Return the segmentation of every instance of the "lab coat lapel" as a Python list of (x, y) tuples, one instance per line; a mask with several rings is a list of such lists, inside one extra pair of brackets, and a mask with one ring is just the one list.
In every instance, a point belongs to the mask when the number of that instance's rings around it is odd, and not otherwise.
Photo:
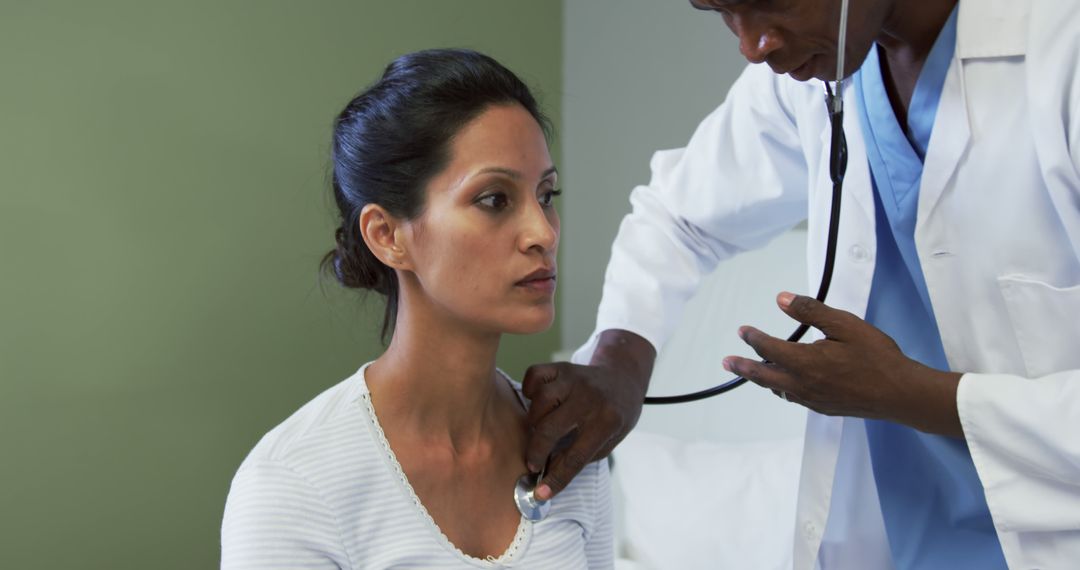
[(923, 167), (923, 172), (919, 190), (917, 224), (921, 223), (928, 218), (954, 173), (970, 142), (970, 127), (965, 95), (961, 60), (954, 57), (946, 75)]
[(1025, 54), (1030, 0), (970, 0), (959, 4), (957, 37), (954, 57), (946, 75), (924, 164), (920, 189), (917, 227), (929, 218), (963, 157), (971, 141), (971, 137), (964, 72), (965, 62), (972, 59), (1006, 57)]

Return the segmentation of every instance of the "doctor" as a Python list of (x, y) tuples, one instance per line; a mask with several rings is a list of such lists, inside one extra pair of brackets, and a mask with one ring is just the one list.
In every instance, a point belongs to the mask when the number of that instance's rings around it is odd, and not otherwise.
[[(737, 332), (770, 365), (731, 356), (724, 367), (810, 409), (797, 512), (794, 558), (796, 570), (851, 568), (1076, 568), (1080, 560), (1080, 4), (1073, 0), (850, 0), (844, 94), (849, 155), (834, 281), (826, 304), (781, 292), (778, 309), (820, 332), (813, 344), (790, 344), (747, 325)], [(819, 80), (834, 78), (839, 0), (690, 0), (697, 9), (720, 12), (751, 64), (716, 110), (704, 119), (685, 148), (654, 154), (651, 181), (631, 193), (633, 212), (622, 221), (608, 268), (595, 332), (570, 363), (536, 365), (525, 374), (525, 392), (533, 401), (527, 462), (536, 469), (567, 434), (571, 445), (553, 456), (541, 497), (559, 492), (586, 463), (609, 452), (637, 422), (657, 348), (665, 342), (701, 278), (727, 257), (762, 245), (805, 219), (812, 290), (822, 269), (830, 201), (828, 121)]]

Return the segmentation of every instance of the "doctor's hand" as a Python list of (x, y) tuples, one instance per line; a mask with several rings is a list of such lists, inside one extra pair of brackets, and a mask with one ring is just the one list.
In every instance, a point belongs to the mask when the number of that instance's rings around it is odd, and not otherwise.
[(778, 305), (787, 315), (824, 333), (825, 339), (809, 344), (794, 343), (770, 336), (747, 325), (739, 329), (739, 336), (769, 363), (733, 356), (724, 358), (724, 368), (773, 391), (785, 399), (823, 414), (891, 420), (926, 432), (963, 437), (956, 405), (956, 394), (961, 374), (935, 370), (906, 357), (889, 336), (851, 313), (832, 308), (809, 297), (784, 292), (777, 296)]
[(562, 491), (585, 466), (608, 455), (636, 424), (641, 412), (656, 352), (649, 342), (636, 334), (621, 330), (606, 330), (602, 334), (589, 366), (560, 363), (533, 365), (526, 371), (523, 382), (523, 393), (531, 402), (527, 418), (529, 433), (525, 460), (531, 472), (537, 472), (547, 465), (544, 476), (536, 491), (537, 498), (546, 500)]

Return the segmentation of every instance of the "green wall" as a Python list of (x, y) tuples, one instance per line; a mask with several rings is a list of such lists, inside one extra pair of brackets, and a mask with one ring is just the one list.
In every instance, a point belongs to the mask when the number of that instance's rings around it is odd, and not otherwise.
[[(561, 85), (561, 2), (455, 0), (315, 1), (59, 2), (0, 0), (0, 568), (208, 568), (217, 565), (220, 516), (231, 475), (257, 438), (303, 403), (377, 354), (381, 308), (317, 280), (317, 261), (331, 245), (332, 210), (326, 183), (330, 122), (337, 111), (395, 55), (424, 47), (465, 46), (488, 52), (518, 72), (539, 91), (542, 102), (558, 126)], [(507, 338), (499, 364), (517, 376), (532, 362), (544, 360), (558, 347), (557, 326), (541, 336)]]

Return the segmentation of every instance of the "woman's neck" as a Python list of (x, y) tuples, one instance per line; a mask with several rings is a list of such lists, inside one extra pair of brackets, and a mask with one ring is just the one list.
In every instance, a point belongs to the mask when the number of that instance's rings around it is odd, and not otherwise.
[(403, 288), (394, 333), (389, 347), (366, 371), (366, 380), (384, 429), (410, 439), (434, 445), (444, 445), (461, 452), (485, 445), (499, 429), (501, 418), (506, 418), (505, 405), (507, 398), (517, 398), (509, 386), (498, 378), (494, 363), (501, 334), (472, 330)]

